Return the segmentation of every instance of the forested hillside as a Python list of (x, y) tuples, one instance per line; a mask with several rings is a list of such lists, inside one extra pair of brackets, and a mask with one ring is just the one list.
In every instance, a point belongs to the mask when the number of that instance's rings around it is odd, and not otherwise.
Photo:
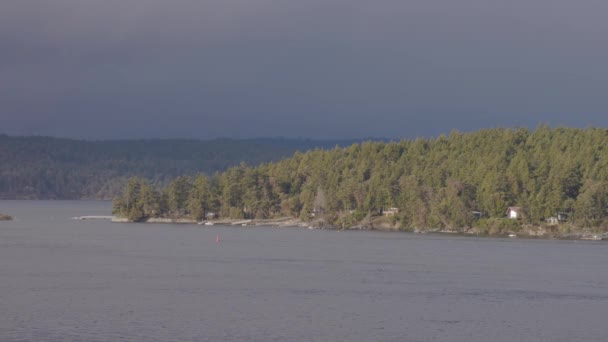
[[(550, 220), (561, 229), (575, 229), (579, 227), (594, 227), (598, 230), (606, 230), (608, 201), (608, 129), (551, 128), (542, 126), (532, 132), (526, 129), (491, 129), (468, 133), (453, 132), (449, 135), (431, 139), (406, 140), (398, 142), (366, 142), (348, 147), (297, 153), (292, 158), (255, 167), (237, 166), (210, 178), (203, 175), (194, 178), (178, 177), (161, 191), (141, 179), (132, 179), (122, 196), (116, 199), (114, 205), (115, 213), (136, 220), (159, 216), (203, 218), (206, 213), (213, 212), (222, 217), (241, 217), (264, 218), (282, 216), (300, 217), (305, 220), (322, 218), (334, 226), (354, 226), (370, 216), (379, 216), (390, 208), (398, 208), (394, 216), (383, 218), (401, 229), (426, 229), (437, 228), (462, 230), (474, 227), (480, 231), (516, 230), (527, 224), (540, 225)], [(521, 219), (511, 220), (506, 218), (507, 207), (520, 207)]]
[(276, 161), (291, 155), (298, 150), (306, 150), (314, 148), (331, 148), (337, 145), (348, 146), (354, 141), (320, 141), (276, 138), (243, 140), (219, 139), (206, 141), (194, 140), (129, 140), (107, 141), (84, 141), (44, 137), (17, 137), (0, 135), (0, 199), (110, 199), (119, 194), (129, 177), (136, 176), (147, 178), (153, 185), (162, 186), (167, 181), (181, 175), (193, 175), (197, 173), (212, 174), (243, 162), (253, 166), (263, 162)]

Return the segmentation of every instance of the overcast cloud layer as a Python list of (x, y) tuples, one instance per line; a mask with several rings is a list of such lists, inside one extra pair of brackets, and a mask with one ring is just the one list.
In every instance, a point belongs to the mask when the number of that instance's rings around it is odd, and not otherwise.
[(389, 137), (431, 136), (457, 129), (467, 131), (485, 127), (510, 126), (535, 126), (540, 122), (556, 126), (608, 126), (608, 1), (604, 0), (250, 0), (91, 0), (17, 0), (0, 2), (0, 132), (24, 135), (35, 134), (85, 138), (191, 137), (204, 139), (218, 137), (294, 136), (320, 138)]

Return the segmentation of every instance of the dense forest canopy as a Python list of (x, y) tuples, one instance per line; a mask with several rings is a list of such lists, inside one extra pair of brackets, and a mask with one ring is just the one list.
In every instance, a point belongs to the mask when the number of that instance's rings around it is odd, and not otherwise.
[(337, 145), (346, 146), (352, 144), (354, 140), (318, 141), (299, 139), (271, 138), (241, 140), (219, 139), (206, 141), (178, 139), (168, 140), (134, 140), (88, 141), (43, 137), (17, 137), (0, 135), (0, 199), (111, 199), (120, 193), (130, 176), (139, 176), (147, 179), (157, 186), (161, 186), (170, 180), (180, 175), (194, 175), (198, 173), (212, 174), (243, 162), (253, 165), (263, 162), (276, 161), (292, 155), (295, 151), (316, 148), (331, 148)]
[[(335, 226), (354, 226), (366, 217), (378, 215), (392, 207), (398, 211), (390, 219), (401, 229), (447, 228), (454, 229), (516, 229), (526, 224), (539, 224), (558, 218), (563, 225), (606, 229), (608, 201), (608, 130), (595, 128), (581, 129), (539, 127), (532, 132), (527, 129), (490, 129), (469, 133), (453, 132), (449, 135), (431, 139), (404, 140), (399, 142), (365, 142), (347, 147), (296, 153), (291, 158), (254, 167), (242, 164), (210, 177), (204, 175), (176, 177), (166, 188), (157, 189), (144, 179), (132, 178), (123, 195), (115, 200), (114, 209), (117, 214), (137, 220), (153, 217), (190, 217), (202, 220), (210, 211), (221, 217), (267, 218), (281, 216), (297, 217), (307, 220), (323, 218)], [(521, 207), (520, 220), (506, 220), (507, 207)]]

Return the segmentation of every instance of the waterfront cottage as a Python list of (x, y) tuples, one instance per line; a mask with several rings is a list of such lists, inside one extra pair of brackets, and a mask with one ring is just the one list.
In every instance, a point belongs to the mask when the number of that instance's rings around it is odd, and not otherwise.
[(568, 214), (564, 213), (558, 213), (557, 216), (550, 217), (546, 219), (546, 223), (552, 225), (556, 225), (560, 223), (562, 223), (566, 221), (568, 217)]
[(550, 225), (555, 225), (559, 224), (559, 219), (556, 217), (550, 217), (545, 219), (546, 223)]
[(507, 214), (508, 218), (513, 219), (520, 219), (522, 215), (522, 211), (521, 207), (509, 207), (507, 211)]

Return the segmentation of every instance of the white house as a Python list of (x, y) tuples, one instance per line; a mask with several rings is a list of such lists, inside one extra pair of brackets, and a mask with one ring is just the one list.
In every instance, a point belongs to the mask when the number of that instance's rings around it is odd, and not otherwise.
[(507, 211), (507, 214), (508, 218), (513, 219), (520, 219), (522, 216), (522, 211), (521, 207), (509, 207)]

